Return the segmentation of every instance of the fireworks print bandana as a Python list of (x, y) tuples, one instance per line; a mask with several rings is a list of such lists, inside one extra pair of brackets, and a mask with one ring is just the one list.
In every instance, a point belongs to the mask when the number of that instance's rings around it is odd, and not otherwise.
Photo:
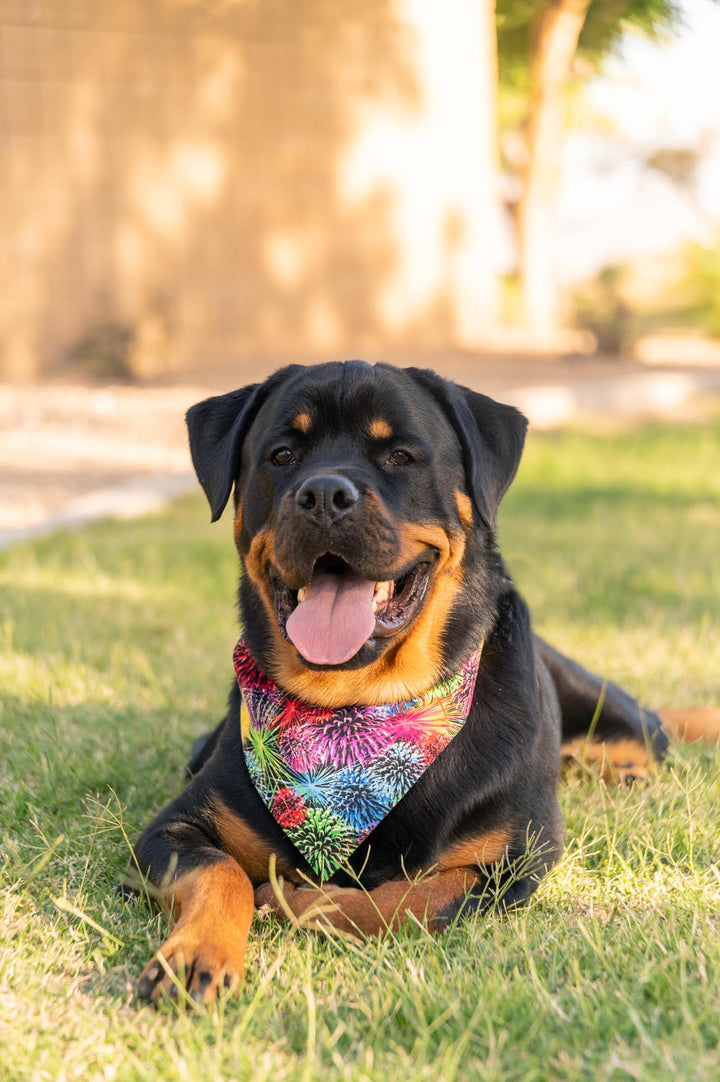
[(241, 730), (245, 758), (249, 774), (263, 802), (289, 838), (321, 880), (329, 878), (411, 788), (462, 727), (468, 715), (476, 681), (481, 648), (470, 657), (459, 673), (420, 696), (404, 702), (374, 706), (347, 706), (334, 711), (313, 707), (286, 694), (255, 665), (242, 638), (238, 643), (233, 658), (242, 695)]

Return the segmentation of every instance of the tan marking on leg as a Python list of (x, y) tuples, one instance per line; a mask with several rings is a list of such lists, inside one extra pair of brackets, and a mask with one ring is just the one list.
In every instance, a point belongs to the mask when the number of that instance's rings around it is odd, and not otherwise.
[(187, 992), (195, 1000), (205, 1003), (213, 1002), (223, 984), (233, 990), (237, 988), (243, 976), (247, 938), (254, 911), (253, 887), (247, 875), (233, 859), (227, 857), (217, 862), (183, 875), (169, 885), (160, 901), (176, 920), (172, 933), (143, 971), (138, 982), (140, 997), (155, 1000), (162, 996), (176, 993), (175, 980), (184, 983)]
[(456, 504), (460, 521), (466, 529), (471, 529), (474, 525), (474, 518), (472, 501), (468, 495), (458, 490), (456, 493)]
[(720, 738), (720, 708), (704, 707), (692, 707), (684, 709), (661, 710), (657, 712), (667, 732), (673, 736), (688, 742), (703, 741), (714, 743)]
[(501, 861), (506, 855), (511, 839), (511, 834), (507, 827), (486, 832), (454, 844), (439, 857), (437, 865), (440, 870), (477, 865), (485, 866)]
[(632, 740), (625, 740), (597, 742), (580, 737), (561, 745), (561, 754), (564, 759), (574, 759), (582, 765), (590, 768), (604, 780), (620, 782), (632, 779), (647, 778), (656, 766), (654, 759), (650, 756), (644, 743)]
[[(264, 840), (257, 835), (243, 818), (225, 805), (223, 801), (216, 797), (212, 801), (212, 814), (213, 822), (223, 848), (243, 869), (255, 885), (268, 881), (270, 857), (273, 851)], [(277, 873), (297, 883), (303, 880), (291, 864), (278, 860)]]
[(312, 423), (312, 419), (309, 413), (304, 411), (296, 415), (292, 422), (292, 427), (304, 434), (308, 431)]
[(372, 420), (369, 426), (369, 431), (372, 438), (377, 439), (389, 439), (392, 435), (392, 429), (389, 423), (385, 420), (381, 418), (377, 418)]
[[(429, 875), (416, 882), (405, 880), (387, 882), (371, 891), (330, 886), (314, 889), (297, 889), (288, 884), (283, 884), (284, 903), (301, 925), (323, 931), (329, 927), (345, 934), (365, 936), (381, 935), (397, 929), (408, 918), (426, 922), (430, 931), (439, 931), (444, 926), (443, 913), (454, 904), (459, 903), (480, 878), (477, 868), (456, 868)], [(283, 908), (269, 884), (256, 893), (256, 905), (269, 904), (279, 915), (283, 916)]]

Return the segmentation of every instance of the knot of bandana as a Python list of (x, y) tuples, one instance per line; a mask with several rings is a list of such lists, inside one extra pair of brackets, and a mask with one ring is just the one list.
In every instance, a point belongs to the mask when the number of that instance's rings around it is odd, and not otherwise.
[(422, 695), (403, 702), (371, 706), (347, 706), (334, 711), (314, 707), (285, 694), (253, 661), (242, 638), (235, 648), (233, 659), (242, 696), (241, 725), (244, 755), (252, 782), (269, 811), (321, 881), (332, 875), (409, 790), (459, 732), (468, 716), (476, 681), (481, 648), (472, 654), (457, 674)]

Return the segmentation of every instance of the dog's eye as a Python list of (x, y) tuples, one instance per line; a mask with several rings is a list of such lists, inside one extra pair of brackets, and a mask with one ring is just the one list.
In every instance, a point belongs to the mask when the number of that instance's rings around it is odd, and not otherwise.
[(394, 466), (405, 466), (412, 463), (413, 459), (410, 453), (401, 449), (396, 449), (387, 457), (387, 464)]
[(274, 465), (281, 466), (288, 465), (295, 461), (295, 457), (292, 451), (287, 446), (274, 451), (271, 456), (271, 461)]

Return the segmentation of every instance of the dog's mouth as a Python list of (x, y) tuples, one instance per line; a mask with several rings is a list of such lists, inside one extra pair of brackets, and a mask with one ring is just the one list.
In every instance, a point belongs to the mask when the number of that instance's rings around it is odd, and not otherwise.
[(342, 665), (354, 657), (369, 639), (392, 639), (407, 627), (419, 610), (426, 594), (434, 560), (428, 555), (417, 560), (394, 579), (376, 581), (361, 577), (344, 559), (326, 553), (315, 562), (310, 582), (299, 590), (292, 590), (276, 575), (272, 575), (276, 613), (281, 633), (290, 640), (304, 659), (314, 665), (329, 666)]

